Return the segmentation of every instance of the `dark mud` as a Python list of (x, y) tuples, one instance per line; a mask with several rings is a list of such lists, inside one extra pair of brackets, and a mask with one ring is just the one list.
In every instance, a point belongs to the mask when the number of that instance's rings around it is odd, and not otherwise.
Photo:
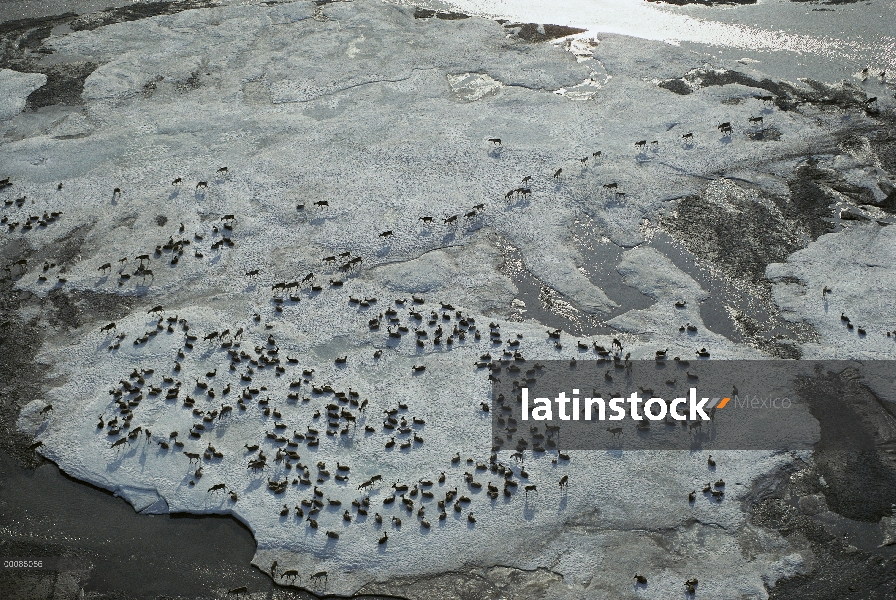
[[(765, 276), (766, 267), (771, 263), (786, 261), (787, 256), (804, 247), (824, 233), (832, 230), (834, 216), (833, 199), (813, 187), (810, 168), (810, 173), (801, 173), (800, 168), (791, 183), (791, 194), (787, 197), (775, 197), (759, 192), (762, 202), (752, 200), (739, 194), (728, 193), (723, 200), (733, 206), (734, 210), (723, 210), (719, 204), (701, 196), (690, 196), (677, 200), (674, 212), (660, 220), (660, 227), (667, 232), (693, 256), (707, 264), (731, 282), (734, 286), (721, 286), (709, 280), (709, 292), (714, 286), (720, 293), (712, 294), (717, 302), (725, 298), (736, 311), (734, 318), (740, 335), (758, 348), (781, 358), (799, 358), (800, 354), (796, 342), (814, 339), (814, 333), (809, 327), (783, 321), (771, 300), (771, 283)], [(694, 277), (702, 286), (706, 277)]]
[(15, 313), (28, 302), (28, 295), (14, 290), (10, 281), (0, 282), (0, 448), (15, 455), (24, 464), (35, 465), (40, 459), (28, 449), (33, 440), (17, 430), (16, 423), (21, 409), (33, 399), (41, 397), (41, 381), (49, 371), (49, 365), (40, 365), (35, 362), (35, 356), (42, 343), (38, 319), (22, 322), (14, 318)]
[(50, 51), (43, 48), (43, 42), (49, 36), (52, 29), (59, 25), (70, 22), (78, 16), (71, 12), (59, 15), (26, 19), (12, 20), (0, 23), (0, 60), (21, 59), (31, 57), (30, 53), (46, 54)]
[(680, 6), (694, 4), (706, 6), (712, 6), (725, 5), (729, 6), (734, 5), (749, 5), (756, 4), (758, 0), (647, 0), (648, 2), (657, 3), (665, 3)]
[(770, 600), (781, 600), (798, 598), (802, 600), (878, 600), (893, 599), (896, 589), (896, 558), (882, 556), (856, 548), (846, 539), (827, 530), (820, 522), (803, 513), (789, 502), (779, 498), (770, 498), (754, 506), (751, 512), (751, 520), (753, 524), (779, 531), (786, 539), (793, 539), (799, 536), (808, 540), (808, 548), (814, 556), (814, 566), (809, 573), (778, 581), (774, 587), (768, 589)]
[(34, 110), (48, 106), (61, 105), (74, 106), (83, 104), (81, 97), (85, 80), (98, 68), (98, 64), (91, 62), (76, 62), (67, 64), (59, 64), (47, 66), (35, 66), (31, 72), (39, 72), (47, 76), (47, 83), (30, 94), (26, 101), (26, 110)]
[(54, 28), (65, 24), (74, 31), (95, 29), (107, 25), (180, 12), (186, 10), (214, 6), (214, 2), (206, 0), (181, 0), (166, 2), (140, 3), (79, 16), (72, 12), (59, 15), (9, 21), (0, 24), (0, 67), (22, 72), (41, 73), (47, 76), (47, 83), (28, 96), (25, 110), (36, 110), (44, 107), (58, 105), (75, 106), (83, 104), (81, 98), (84, 82), (100, 65), (87, 61), (56, 62), (47, 65), (41, 61), (48, 55), (53, 54), (53, 50), (43, 44)]
[[(890, 173), (896, 173), (896, 114), (883, 114), (876, 117), (882, 126), (868, 135), (869, 144), (879, 160), (883, 169)], [(896, 215), (896, 188), (882, 190), (889, 194), (885, 202), (887, 207), (880, 206), (891, 213)], [(860, 140), (855, 139), (853, 143), (861, 144)]]
[(0, 67), (22, 72), (41, 73), (47, 76), (47, 83), (29, 96), (26, 102), (26, 110), (35, 110), (42, 107), (60, 104), (73, 106), (82, 104), (81, 96), (85, 79), (99, 66), (89, 62), (76, 62), (47, 65), (41, 63), (42, 59), (53, 52), (50, 48), (45, 47), (44, 43), (55, 27), (70, 23), (78, 16), (74, 13), (67, 13), (62, 15), (10, 21), (0, 24)]
[(434, 17), (443, 20), (460, 20), (469, 18), (469, 15), (458, 12), (446, 12), (438, 11), (416, 7), (414, 15), (414, 19), (428, 19)]
[(133, 21), (156, 16), (174, 14), (186, 10), (213, 7), (215, 2), (207, 0), (176, 0), (165, 2), (149, 2), (107, 9), (103, 11), (80, 16), (72, 21), (69, 25), (73, 31), (90, 30), (116, 23)]
[[(841, 373), (820, 373), (802, 382), (801, 393), (821, 427), (821, 439), (815, 449), (811, 462), (777, 474), (754, 486), (751, 506), (747, 506), (752, 524), (776, 530), (797, 546), (808, 546), (814, 556), (809, 572), (779, 581), (769, 591), (771, 599), (839, 600), (844, 599), (888, 599), (896, 597), (896, 546), (882, 547), (874, 527), (864, 527), (861, 522), (876, 523), (881, 517), (893, 515), (896, 504), (896, 420), (893, 406), (882, 401), (858, 381), (854, 372), (845, 371)], [(828, 510), (845, 518), (839, 520), (810, 500), (822, 496)]]
[(528, 42), (536, 43), (549, 41), (585, 32), (587, 30), (572, 27), (548, 24), (542, 25), (534, 23), (507, 23), (502, 26), (510, 30), (515, 36)]
[[(572, 27), (548, 24), (528, 23), (512, 23), (504, 20), (497, 21), (515, 37), (528, 42), (536, 43), (549, 41), (584, 32), (587, 30)], [(428, 19), (435, 18), (443, 20), (460, 20), (470, 18), (466, 13), (439, 11), (417, 7), (414, 13), (414, 19)]]
[(869, 105), (867, 94), (860, 88), (848, 82), (833, 85), (809, 79), (801, 80), (807, 87), (797, 87), (786, 82), (777, 82), (767, 78), (760, 80), (746, 74), (731, 70), (699, 68), (690, 71), (680, 78), (671, 78), (662, 81), (657, 85), (676, 94), (687, 95), (700, 88), (715, 87), (735, 84), (766, 92), (759, 95), (774, 103), (777, 108), (784, 111), (793, 110), (803, 104), (808, 104), (818, 107), (830, 107), (844, 109), (857, 109), (876, 116), (874, 108)]
[(861, 383), (856, 372), (846, 371), (842, 373), (820, 373), (815, 377), (802, 382), (799, 390), (821, 428), (821, 438), (815, 449), (816, 470), (824, 478), (826, 485), (822, 491), (831, 510), (852, 520), (878, 522), (883, 516), (891, 516), (896, 505), (896, 442), (896, 408), (879, 399)]
[[(820, 236), (834, 230), (833, 220), (837, 217), (834, 207), (837, 199), (823, 183), (838, 184), (831, 179), (840, 177), (835, 173), (817, 169), (818, 160), (810, 158), (797, 168), (789, 183), (790, 193), (787, 197), (771, 195), (758, 190), (759, 200), (755, 201), (746, 196), (749, 190), (732, 181), (739, 193), (726, 193), (722, 200), (724, 204), (732, 206), (733, 210), (724, 209), (718, 202), (699, 196), (690, 196), (677, 200), (674, 212), (661, 220), (662, 227), (675, 237), (681, 240), (693, 254), (715, 265), (730, 277), (754, 284), (765, 283), (765, 270), (769, 263), (785, 261), (787, 256), (805, 247)], [(851, 192), (847, 188), (840, 186), (842, 193)]]
[(5, 526), (0, 532), (0, 557), (64, 557), (71, 566), (63, 570), (0, 570), (0, 589), (5, 600), (56, 600), (78, 597), (81, 589), (90, 600), (149, 600), (162, 597), (200, 598), (245, 597), (241, 594), (226, 594), (227, 590), (243, 587), (256, 599), (311, 600), (317, 595), (277, 587), (268, 576), (250, 565), (256, 547), (250, 531), (235, 519), (223, 516), (140, 515), (126, 502), (108, 492), (69, 478), (49, 462), (32, 469), (21, 468), (8, 454), (0, 452), (0, 520)]
[(748, 75), (734, 71), (718, 70), (700, 68), (690, 71), (681, 78), (674, 78), (665, 80), (659, 83), (659, 87), (666, 89), (680, 95), (686, 95), (701, 87), (712, 87), (733, 84), (737, 84), (762, 90), (778, 95), (786, 93), (782, 85), (769, 79), (758, 80)]

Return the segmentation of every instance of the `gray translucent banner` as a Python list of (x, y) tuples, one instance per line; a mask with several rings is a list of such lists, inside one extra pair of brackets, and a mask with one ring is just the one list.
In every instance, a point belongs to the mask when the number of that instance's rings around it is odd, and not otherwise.
[(496, 450), (551, 452), (575, 449), (590, 450), (762, 450), (783, 451), (812, 449), (820, 438), (820, 421), (830, 424), (861, 421), (861, 399), (870, 397), (894, 409), (895, 361), (758, 361), (676, 360), (658, 355), (656, 361), (594, 360), (536, 362), (510, 359), (488, 363), (493, 383), (491, 408), (493, 445)]

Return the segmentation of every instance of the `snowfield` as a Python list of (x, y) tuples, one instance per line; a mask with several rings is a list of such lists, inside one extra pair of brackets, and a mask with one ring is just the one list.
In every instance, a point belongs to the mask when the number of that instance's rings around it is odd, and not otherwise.
[[(759, 306), (776, 306), (783, 321), (808, 325), (813, 334), (793, 342), (805, 358), (896, 358), (896, 312), (893, 214), (880, 207), (896, 183), (871, 146), (842, 145), (845, 129), (864, 136), (874, 119), (853, 105), (831, 109), (807, 103), (793, 111), (753, 97), (768, 91), (745, 83), (709, 84), (710, 76), (729, 76), (684, 49), (609, 35), (572, 45), (526, 41), (498, 22), (479, 18), (415, 18), (414, 8), (361, 0), (354, 2), (233, 3), (67, 33), (47, 40), (55, 52), (100, 64), (84, 83), (83, 104), (49, 116), (19, 114), (42, 76), (1, 71), (0, 164), (15, 186), (0, 195), (27, 200), (1, 209), (25, 245), (49, 249), (76, 226), (85, 239), (78, 260), (64, 270), (33, 261), (9, 268), (19, 288), (48, 298), (61, 289), (86, 299), (111, 295), (133, 297), (135, 308), (121, 318), (93, 322), (43, 349), (39, 360), (54, 367), (45, 398), (24, 409), (18, 425), (42, 443), (39, 451), (70, 475), (119, 494), (143, 512), (229, 513), (250, 527), (259, 546), (253, 562), (280, 583), (341, 596), (400, 588), (407, 598), (427, 595), (411, 581), (421, 575), (497, 567), (546, 574), (553, 598), (674, 598), (687, 578), (698, 577), (700, 596), (723, 599), (764, 598), (776, 580), (802, 572), (808, 559), (795, 544), (746, 522), (753, 485), (809, 453), (721, 452), (711, 473), (704, 453), (571, 451), (567, 462), (552, 452), (526, 455), (522, 464), (503, 450), (490, 469), (489, 372), (474, 365), (485, 352), (498, 356), (512, 339), (528, 361), (572, 358), (580, 338), (608, 346), (617, 336), (633, 359), (652, 359), (657, 348), (685, 357), (706, 346), (714, 359), (769, 359), (767, 348), (718, 334), (699, 308), (711, 295), (675, 258), (651, 243), (669, 219), (682, 228), (697, 221), (681, 218), (683, 199), (700, 196), (711, 205), (706, 218), (721, 223), (759, 205), (777, 222), (801, 221), (771, 198), (787, 197), (810, 148), (829, 176), (824, 190), (862, 218), (838, 221), (830, 233), (788, 229), (794, 251), (756, 267), (772, 283), (762, 298), (755, 281), (731, 276)], [(582, 314), (605, 320), (612, 333), (561, 335), (559, 349), (536, 318), (513, 318), (519, 283), (506, 270), (506, 247), (519, 251), (525, 270)], [(592, 275), (572, 225), (624, 249), (615, 271), (654, 304), (629, 311)], [(728, 483), (724, 501), (688, 500), (688, 492), (721, 475)], [(787, 89), (856, 99), (863, 93), (853, 82), (822, 89), (796, 81)], [(703, 229), (680, 247), (696, 253), (718, 233)], [(694, 89), (681, 94), (659, 84), (690, 74)], [(858, 202), (836, 179), (871, 192), (870, 201)], [(23, 231), (31, 214), (60, 216)], [(844, 328), (840, 313), (846, 311), (867, 335)], [(631, 578), (657, 564), (646, 587)], [(499, 324), (500, 344), (490, 342), (490, 323)], [(499, 467), (517, 484), (507, 495)], [(485, 493), (490, 483), (502, 490), (494, 500)], [(752, 82), (763, 75), (744, 67)]]

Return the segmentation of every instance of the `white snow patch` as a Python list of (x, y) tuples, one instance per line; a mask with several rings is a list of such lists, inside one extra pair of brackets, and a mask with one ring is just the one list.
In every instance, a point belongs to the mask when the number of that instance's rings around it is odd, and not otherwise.
[(44, 85), (47, 80), (47, 76), (40, 73), (23, 73), (8, 69), (0, 69), (0, 121), (8, 120), (17, 115), (25, 108), (27, 98), (31, 93)]
[[(814, 326), (820, 337), (819, 342), (806, 344), (802, 347), (807, 358), (825, 358), (835, 356), (838, 348), (847, 351), (850, 358), (891, 359), (896, 351), (896, 338), (885, 333), (896, 329), (896, 319), (892, 307), (892, 295), (889, 290), (896, 289), (896, 264), (893, 259), (896, 242), (896, 228), (871, 222), (848, 222), (843, 231), (822, 236), (805, 248), (789, 256), (787, 262), (770, 264), (765, 272), (772, 281), (795, 277), (800, 283), (776, 282), (772, 289), (774, 299), (784, 316), (795, 321), (804, 321)], [(851, 331), (840, 318), (844, 313), (855, 326)], [(833, 290), (823, 298), (822, 291), (825, 286)], [(866, 334), (859, 334), (858, 327), (865, 329)]]
[(448, 74), (447, 78), (453, 92), (466, 101), (475, 101), (498, 91), (504, 85), (484, 73), (464, 73), (462, 74)]

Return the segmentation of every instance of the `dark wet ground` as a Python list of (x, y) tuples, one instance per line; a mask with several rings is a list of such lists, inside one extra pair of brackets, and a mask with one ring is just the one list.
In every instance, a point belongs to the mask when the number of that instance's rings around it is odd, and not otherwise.
[[(813, 337), (809, 328), (780, 319), (771, 303), (767, 286), (743, 285), (711, 266), (708, 256), (696, 256), (681, 242), (665, 232), (659, 231), (644, 245), (655, 249), (670, 259), (673, 264), (697, 282), (710, 296), (700, 304), (701, 319), (708, 329), (736, 343), (747, 343), (781, 358), (798, 358), (795, 343)], [(609, 241), (594, 243), (580, 240), (579, 247), (589, 279), (620, 307), (604, 315), (589, 314), (580, 310), (525, 269), (519, 252), (512, 248), (503, 248), (507, 265), (504, 273), (511, 277), (518, 289), (517, 298), (525, 304), (513, 310), (513, 317), (520, 320), (533, 319), (549, 328), (560, 329), (578, 337), (617, 333), (606, 321), (630, 310), (646, 309), (654, 303), (653, 299), (626, 284), (616, 269), (625, 250)]]
[[(753, 524), (774, 529), (796, 544), (809, 546), (815, 559), (808, 573), (780, 581), (770, 591), (770, 599), (832, 600), (837, 599), (875, 600), (896, 598), (896, 545), (881, 546), (881, 534), (877, 523), (882, 516), (893, 516), (896, 503), (896, 416), (892, 407), (882, 402), (858, 380), (854, 372), (848, 370), (841, 373), (820, 373), (804, 382), (800, 394), (821, 426), (821, 439), (810, 462), (791, 472), (781, 473), (754, 487), (754, 491), (766, 487), (746, 506)], [(830, 511), (815, 514), (801, 503), (801, 499), (821, 494)]]
[(515, 306), (511, 317), (520, 320), (533, 319), (549, 328), (562, 330), (572, 334), (584, 336), (615, 333), (614, 329), (607, 325), (608, 320), (631, 309), (643, 309), (652, 305), (654, 301), (636, 289), (626, 285), (616, 269), (624, 249), (608, 241), (595, 243), (587, 240), (587, 235), (582, 232), (577, 238), (589, 280), (602, 290), (610, 299), (618, 304), (618, 308), (609, 313), (600, 315), (585, 313), (563, 298), (560, 293), (546, 285), (526, 269), (520, 251), (507, 245), (501, 248), (505, 261), (504, 274), (512, 278), (518, 290), (517, 298), (526, 306)]
[(708, 6), (731, 5), (745, 5), (756, 4), (758, 0), (646, 0), (650, 2), (673, 4), (673, 5), (682, 6), (690, 4), (694, 4)]
[(103, 10), (78, 15), (81, 3), (75, 2), (60, 3), (59, 8), (66, 7), (66, 11), (60, 14), (10, 20), (0, 23), (0, 67), (19, 71), (45, 74), (48, 79), (46, 84), (31, 94), (26, 101), (26, 109), (31, 111), (54, 105), (76, 106), (82, 104), (81, 95), (85, 79), (100, 65), (88, 61), (68, 60), (47, 64), (42, 60), (53, 52), (42, 45), (56, 28), (65, 27), (72, 31), (89, 30), (109, 24), (136, 20), (164, 14), (171, 14), (185, 10), (213, 6), (213, 2), (206, 0), (174, 0), (159, 2), (143, 2), (138, 4), (108, 7)]
[[(0, 558), (66, 558), (63, 571), (0, 569), (0, 595), (6, 600), (59, 600), (78, 597), (82, 589), (86, 598), (97, 600), (150, 600), (158, 598), (240, 598), (252, 594), (252, 599), (309, 600), (319, 597), (309, 593), (278, 587), (269, 577), (250, 564), (255, 552), (255, 542), (249, 529), (233, 518), (224, 516), (140, 515), (126, 501), (107, 492), (68, 477), (51, 463), (45, 462), (34, 468), (21, 467), (8, 453), (0, 451)], [(226, 594), (230, 590), (246, 587), (246, 593)], [(378, 600), (372, 596), (358, 596), (367, 600)]]
[[(75, 580), (74, 592), (82, 589), (95, 598), (111, 598), (123, 594), (132, 599), (148, 599), (164, 596), (202, 597), (219, 588), (229, 589), (246, 586), (249, 592), (270, 592), (274, 587), (270, 578), (249, 565), (256, 549), (251, 532), (232, 518), (206, 516), (201, 518), (140, 515), (125, 501), (106, 492), (68, 478), (52, 463), (45, 463), (35, 469), (23, 468), (8, 454), (0, 452), (0, 557), (61, 557), (78, 558), (85, 568), (67, 573)], [(71, 589), (55, 589), (59, 574), (45, 571), (16, 571), (0, 569), (0, 588), (10, 595), (4, 597), (34, 600), (65, 597)], [(292, 598), (308, 598), (312, 596), (296, 594)]]

